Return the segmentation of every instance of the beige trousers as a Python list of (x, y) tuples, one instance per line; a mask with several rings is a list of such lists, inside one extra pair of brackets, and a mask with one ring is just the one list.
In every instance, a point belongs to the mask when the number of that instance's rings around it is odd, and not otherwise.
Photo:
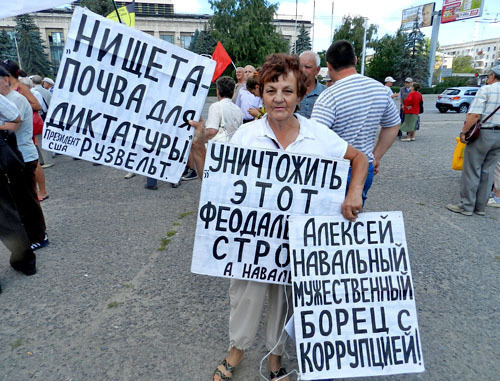
[[(265, 303), (266, 295), (268, 295), (268, 307), (265, 325), (265, 344), (267, 349), (275, 355), (282, 355), (284, 352), (284, 346), (287, 336), (286, 332), (282, 333), (285, 323), (292, 314), (292, 308), (291, 287), (273, 284), (233, 279), (230, 283), (230, 308), (229, 328), (230, 348), (234, 347), (241, 350), (248, 350), (254, 342), (259, 325)], [(288, 312), (286, 302), (285, 291), (287, 292), (288, 300)]]

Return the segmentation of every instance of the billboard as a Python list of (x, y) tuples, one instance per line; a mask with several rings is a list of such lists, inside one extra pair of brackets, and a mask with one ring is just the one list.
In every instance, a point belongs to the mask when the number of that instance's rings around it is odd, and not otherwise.
[(419, 28), (425, 27), (432, 26), (433, 17), (433, 13), (435, 8), (435, 3), (430, 3), (418, 6), (402, 10), (402, 22), (401, 26), (402, 30), (409, 30), (413, 29), (416, 23)]
[(475, 17), (481, 17), (484, 5), (484, 0), (443, 0), (443, 6), (442, 10), (441, 23), (445, 23), (462, 20)]

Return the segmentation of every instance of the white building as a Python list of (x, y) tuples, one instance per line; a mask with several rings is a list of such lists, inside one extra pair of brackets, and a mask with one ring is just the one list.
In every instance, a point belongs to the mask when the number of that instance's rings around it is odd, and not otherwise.
[[(207, 27), (211, 16), (206, 14), (202, 15), (188, 14), (175, 14), (173, 0), (136, 0), (136, 23), (135, 28), (156, 37), (185, 48), (189, 47), (193, 35), (196, 30), (203, 30)], [(61, 61), (62, 54), (72, 15), (72, 10), (80, 1), (76, 1), (70, 6), (33, 13), (34, 20), (40, 31), (42, 39), (47, 47), (47, 52), (56, 69)], [(291, 48), (294, 44), (299, 28), (303, 24), (310, 33), (313, 24), (309, 21), (297, 20), (297, 29), (295, 20), (276, 18), (273, 22), (278, 32), (289, 41)], [(0, 30), (5, 29), (8, 33), (12, 32), (16, 24), (15, 18), (0, 19)], [(133, 0), (115, 1), (118, 7), (128, 4)]]
[(493, 38), (495, 39), (490, 39), (447, 45), (440, 47), (440, 52), (455, 57), (468, 55), (472, 57), (473, 67), (478, 69), (479, 72), (487, 72), (492, 67), (500, 64), (500, 38)]

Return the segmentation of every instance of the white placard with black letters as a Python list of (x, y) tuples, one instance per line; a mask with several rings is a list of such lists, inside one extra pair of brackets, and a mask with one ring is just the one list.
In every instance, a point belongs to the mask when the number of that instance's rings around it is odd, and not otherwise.
[(402, 212), (378, 212), (374, 213), (361, 213), (355, 222), (351, 222), (340, 216), (290, 216), (290, 248), (291, 252), (295, 333), (298, 363), (301, 379), (311, 380), (424, 372), (424, 365), (417, 318), (413, 283), (405, 234)]
[(215, 68), (216, 62), (139, 31), (97, 15), (85, 9), (77, 7), (74, 12), (43, 132), (43, 148), (60, 153), (170, 182), (177, 182), (180, 178), (188, 158), (194, 129), (188, 125), (188, 120), (199, 120)]
[(281, 150), (269, 150), (242, 147), (231, 144), (209, 142), (205, 164), (191, 269), (193, 273), (271, 283), (291, 284), (287, 220), (289, 215), (326, 214), (340, 213), (340, 206), (344, 200), (349, 162), (343, 158), (335, 159), (292, 153)]

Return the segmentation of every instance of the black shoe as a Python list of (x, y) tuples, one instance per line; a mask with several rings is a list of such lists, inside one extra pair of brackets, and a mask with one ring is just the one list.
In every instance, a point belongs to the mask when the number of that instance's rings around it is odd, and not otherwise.
[(151, 186), (147, 185), (146, 184), (144, 188), (146, 189), (153, 190), (158, 190), (158, 187), (155, 185)]
[(37, 270), (36, 269), (36, 258), (32, 258), (34, 259), (28, 261), (22, 262), (11, 262), (11, 267), (17, 271), (21, 272), (26, 275), (29, 276), (36, 274)]
[(197, 170), (191, 169), (187, 172), (187, 174), (182, 176), (180, 180), (187, 181), (199, 178), (198, 177), (198, 175), (196, 171)]

